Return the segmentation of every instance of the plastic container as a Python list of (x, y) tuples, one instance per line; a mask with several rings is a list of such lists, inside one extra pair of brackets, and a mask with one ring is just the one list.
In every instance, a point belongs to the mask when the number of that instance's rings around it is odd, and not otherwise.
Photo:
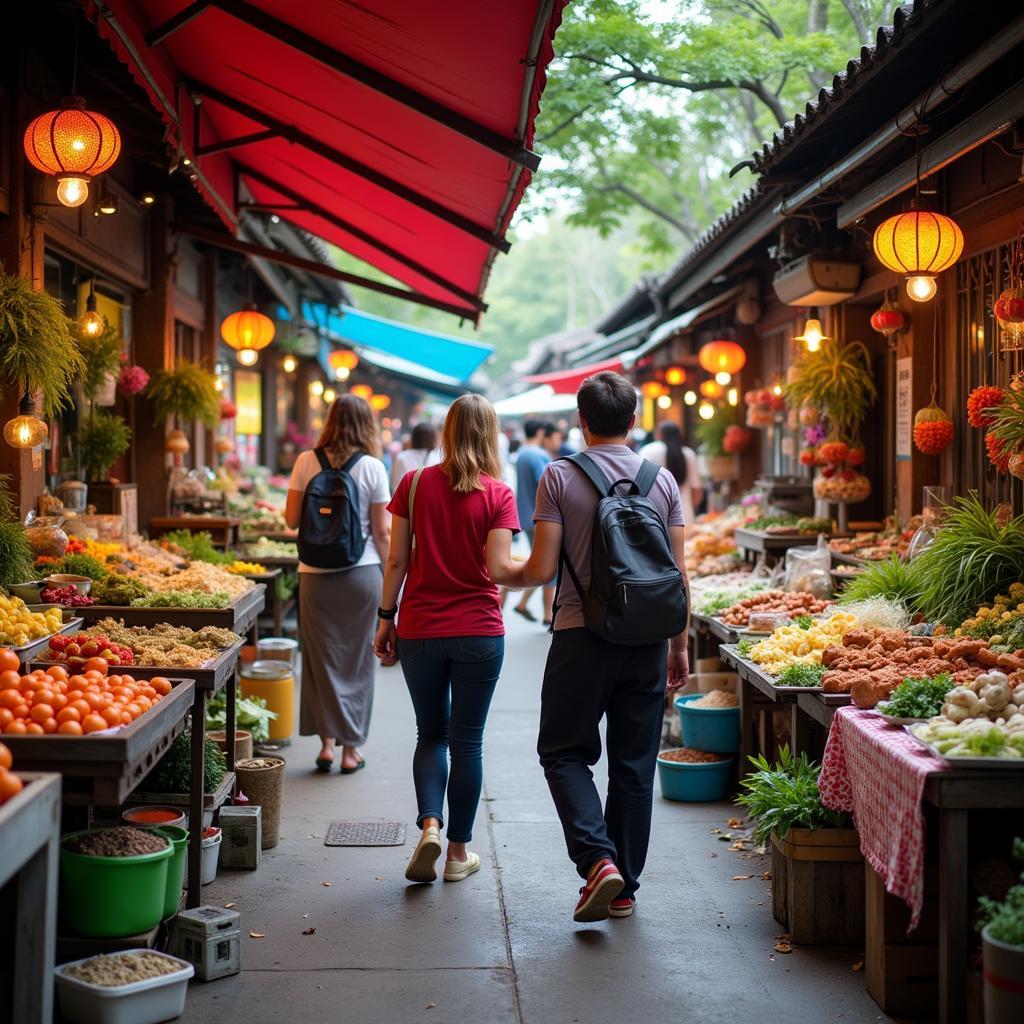
[(28, 605), (40, 603), (42, 591), (48, 587), (46, 580), (41, 579), (15, 584), (9, 584), (7, 588), (12, 595), (20, 599)]
[(740, 713), (738, 708), (690, 708), (689, 704), (701, 698), (703, 693), (676, 697), (675, 704), (680, 721), (683, 746), (714, 753), (732, 754), (739, 751), (741, 740)]
[(268, 708), (278, 716), (269, 722), (269, 741), (287, 740), (293, 735), (295, 728), (295, 683), (294, 672), (290, 665), (280, 661), (270, 660), (258, 660), (242, 666), (240, 675), (241, 691), (244, 696), (258, 696), (266, 699)]
[(283, 637), (267, 637), (258, 639), (256, 646), (256, 660), (267, 660), (285, 662), (291, 667), (295, 667), (298, 648), (298, 642), (294, 639)]
[(144, 805), (129, 808), (122, 812), (122, 820), (126, 825), (146, 829), (158, 829), (170, 826), (176, 826), (184, 829), (186, 825), (186, 814), (180, 809), (172, 806), (160, 805)]
[[(160, 953), (180, 965), (180, 970), (155, 978), (115, 987), (99, 986), (65, 975), (65, 968), (85, 962), (80, 960), (55, 967), (55, 976), (62, 1017), (71, 1024), (157, 1024), (180, 1017), (184, 1012), (188, 983), (195, 973), (193, 965), (176, 957)], [(143, 949), (134, 949), (123, 952), (139, 954), (152, 951)]]
[(222, 840), (222, 833), (220, 828), (211, 827), (205, 829), (202, 841), (201, 876), (201, 885), (206, 885), (211, 883), (216, 879), (220, 848)]
[(178, 912), (181, 896), (183, 891), (187, 859), (187, 852), (189, 833), (185, 828), (176, 825), (159, 826), (155, 830), (172, 842), (174, 851), (168, 865), (163, 912), (163, 919), (170, 917)]
[(729, 758), (710, 763), (686, 763), (664, 760), (659, 755), (658, 762), (659, 782), (663, 798), (679, 802), (705, 802), (723, 800), (727, 796), (733, 759)]
[(175, 853), (173, 843), (169, 842), (166, 849), (152, 853), (126, 857), (100, 857), (74, 853), (64, 848), (63, 843), (71, 837), (90, 833), (85, 830), (64, 835), (60, 851), (60, 907), (64, 925), (70, 933), (91, 937), (122, 937), (142, 933), (156, 926), (163, 917), (169, 863)]

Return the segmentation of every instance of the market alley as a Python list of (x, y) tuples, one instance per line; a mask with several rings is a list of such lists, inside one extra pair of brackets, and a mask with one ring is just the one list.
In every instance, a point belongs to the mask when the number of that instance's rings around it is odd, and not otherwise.
[[(728, 804), (670, 804), (656, 795), (651, 853), (633, 919), (574, 926), (570, 916), (579, 882), (564, 851), (561, 833), (534, 750), (541, 674), (548, 641), (541, 629), (509, 616), (508, 649), (485, 740), (485, 793), (472, 846), (483, 856), (483, 870), (465, 882), (415, 887), (402, 873), (415, 839), (415, 808), (410, 767), (415, 726), (400, 668), (379, 670), (366, 770), (349, 777), (314, 775), (315, 738), (297, 739), (285, 752), (288, 762), (281, 844), (267, 853), (257, 874), (224, 871), (203, 892), (204, 904), (235, 904), (242, 917), (242, 974), (205, 985), (194, 983), (183, 1021), (303, 1020), (312, 1024), (331, 1020), (375, 1024), (414, 1019), (444, 1024), (601, 1024), (625, 1019), (702, 1024), (732, 1021), (756, 1008), (759, 1024), (841, 1021), (847, 1024), (887, 1020), (863, 989), (862, 950), (798, 949), (787, 955), (772, 951), (782, 929), (771, 917), (767, 859), (731, 851), (722, 836), (736, 811)], [(323, 845), (330, 820), (401, 821), (408, 824), (405, 847), (342, 848)]]

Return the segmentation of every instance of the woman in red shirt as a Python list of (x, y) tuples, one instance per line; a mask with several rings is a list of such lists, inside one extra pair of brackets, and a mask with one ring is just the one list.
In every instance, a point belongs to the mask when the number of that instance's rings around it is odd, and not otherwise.
[[(446, 792), (448, 801), (448, 849), (444, 871), (445, 881), (459, 881), (480, 868), (479, 856), (467, 849), (482, 787), (482, 741), (486, 717), (504, 656), (504, 628), (497, 588), (488, 575), (488, 552), (508, 562), (513, 532), (520, 529), (512, 490), (501, 481), (497, 416), (492, 406), (479, 395), (460, 396), (448, 412), (442, 432), (442, 463), (404, 475), (388, 508), (393, 516), (390, 552), (386, 565), (375, 652), (385, 666), (400, 660), (416, 714), (418, 735), (413, 770), (422, 836), (405, 872), (409, 881), (435, 881)], [(405, 583), (396, 631), (397, 601)]]

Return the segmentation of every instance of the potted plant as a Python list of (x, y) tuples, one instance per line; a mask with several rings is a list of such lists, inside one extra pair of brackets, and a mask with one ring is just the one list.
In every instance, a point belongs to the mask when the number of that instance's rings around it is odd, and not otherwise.
[(82, 392), (91, 405), (109, 406), (114, 404), (118, 377), (122, 364), (123, 342), (115, 328), (104, 317), (103, 330), (94, 337), (77, 331), (78, 346), (86, 362), (86, 369), (80, 380)]
[(80, 446), (82, 462), (88, 481), (104, 481), (111, 467), (129, 448), (131, 437), (131, 429), (122, 417), (114, 414), (93, 410), (80, 430)]
[(174, 368), (158, 370), (146, 392), (153, 405), (155, 419), (173, 428), (167, 436), (166, 449), (175, 456), (175, 464), (180, 466), (182, 457), (189, 449), (189, 443), (182, 428), (196, 422), (212, 429), (220, 422), (221, 400), (215, 385), (215, 376), (199, 364), (182, 359)]
[[(986, 897), (980, 899), (981, 914), (979, 923), (983, 944), (984, 1016), (985, 1024), (1016, 1024), (1024, 1018), (1024, 884), (1016, 884), (1009, 889), (1004, 899), (999, 901)], [(1024, 839), (1016, 838), (1013, 845), (1014, 858), (1024, 864)]]
[(846, 813), (830, 810), (822, 804), (818, 787), (819, 765), (809, 761), (805, 753), (795, 756), (783, 745), (776, 766), (770, 765), (763, 755), (750, 759), (756, 769), (740, 783), (745, 792), (737, 799), (755, 818), (753, 837), (757, 843), (772, 842), (772, 883), (773, 913), (777, 921), (787, 927), (794, 943), (856, 945), (864, 939), (864, 868), (857, 835)]
[(739, 475), (738, 459), (726, 449), (725, 438), (728, 428), (733, 425), (732, 418), (725, 410), (719, 408), (711, 419), (701, 419), (696, 427), (695, 434), (698, 444), (698, 469), (702, 476), (713, 481), (725, 481), (737, 479)]
[[(191, 735), (189, 729), (178, 736), (129, 800), (133, 804), (155, 804), (188, 807), (190, 803), (192, 762), (191, 757)], [(203, 827), (211, 826), (214, 810), (213, 798), (224, 782), (227, 771), (225, 756), (220, 747), (206, 737), (204, 743), (204, 798)], [(190, 821), (189, 828), (200, 827)]]

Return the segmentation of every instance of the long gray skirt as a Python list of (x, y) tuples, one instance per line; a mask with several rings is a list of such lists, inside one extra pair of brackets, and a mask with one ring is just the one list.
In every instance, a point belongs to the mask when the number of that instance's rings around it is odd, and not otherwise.
[(353, 748), (366, 742), (371, 715), (376, 664), (372, 644), (383, 583), (381, 565), (370, 565), (332, 573), (299, 573), (300, 634), (302, 646), (302, 670), (300, 716), (300, 734), (334, 737), (339, 744)]

